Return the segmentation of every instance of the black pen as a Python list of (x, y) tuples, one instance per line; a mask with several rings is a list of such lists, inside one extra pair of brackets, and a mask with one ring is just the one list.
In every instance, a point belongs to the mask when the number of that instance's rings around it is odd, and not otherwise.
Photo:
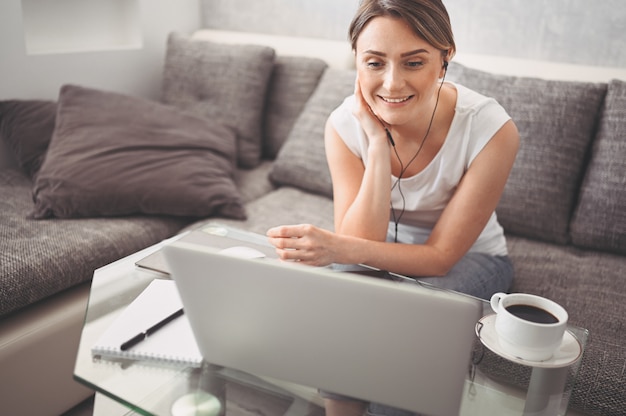
[(164, 326), (178, 317), (183, 315), (184, 312), (183, 307), (149, 328), (145, 331), (138, 334), (127, 341), (121, 344), (120, 349), (124, 351), (134, 346)]

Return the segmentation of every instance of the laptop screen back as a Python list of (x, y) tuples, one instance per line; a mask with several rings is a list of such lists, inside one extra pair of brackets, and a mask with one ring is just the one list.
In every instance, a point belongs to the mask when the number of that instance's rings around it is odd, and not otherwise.
[(474, 325), (480, 316), (481, 306), (478, 300), (450, 292), (425, 288), (415, 284), (402, 283), (283, 262), (273, 259), (241, 259), (219, 253), (214, 249), (188, 243), (177, 242), (163, 248), (200, 350), (206, 361), (259, 375), (272, 377), (358, 398), (433, 415), (457, 415), (474, 337)]

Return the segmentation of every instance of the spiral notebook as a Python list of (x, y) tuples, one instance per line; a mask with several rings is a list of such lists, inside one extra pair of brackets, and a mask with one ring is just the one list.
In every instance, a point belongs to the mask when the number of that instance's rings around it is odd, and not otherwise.
[(202, 363), (202, 356), (197, 345), (186, 315), (181, 316), (173, 320), (129, 349), (122, 351), (121, 345), (136, 335), (141, 333), (175, 312), (181, 308), (182, 304), (174, 281), (168, 280), (155, 279), (115, 320), (91, 349), (92, 355), (107, 358), (116, 358), (140, 360), (163, 362), (200, 367)]

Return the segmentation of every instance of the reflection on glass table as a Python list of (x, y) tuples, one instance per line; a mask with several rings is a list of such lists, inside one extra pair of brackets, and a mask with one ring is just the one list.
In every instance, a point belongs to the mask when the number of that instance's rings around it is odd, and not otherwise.
[[(137, 268), (135, 263), (172, 240), (167, 240), (95, 271), (74, 373), (78, 381), (141, 414), (152, 415), (186, 414), (194, 406), (203, 414), (324, 415), (323, 403), (316, 388), (258, 376), (205, 363), (199, 368), (170, 364), (118, 359), (106, 359), (93, 356), (90, 348), (122, 311), (155, 279), (163, 279), (168, 277), (155, 271)], [(570, 395), (580, 364), (580, 356), (565, 365), (541, 365), (507, 359), (491, 350), (495, 347), (484, 337), (489, 334), (477, 326), (483, 342), (477, 336), (473, 353), (473, 361), (468, 367), (460, 414), (464, 416), (489, 414), (534, 416), (545, 415), (565, 415)], [(569, 325), (568, 333), (580, 347), (581, 356), (588, 334), (586, 330)], [(485, 301), (483, 310), (486, 318), (492, 311)]]

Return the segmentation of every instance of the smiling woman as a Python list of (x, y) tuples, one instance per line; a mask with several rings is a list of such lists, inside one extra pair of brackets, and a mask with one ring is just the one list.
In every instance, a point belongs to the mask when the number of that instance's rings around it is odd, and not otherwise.
[[(357, 76), (354, 93), (331, 115), (326, 127), (326, 151), (334, 188), (335, 233), (328, 233), (311, 226), (281, 226), (268, 231), (270, 238), (285, 259), (317, 265), (333, 263), (363, 263), (399, 273), (435, 279), (437, 284), (446, 285), (487, 298), (496, 287), (508, 288), (512, 273), (499, 273), (502, 279), (489, 285), (479, 284), (481, 273), (455, 278), (450, 275), (468, 253), (485, 255), (509, 269), (505, 240), (494, 211), (514, 160), (518, 145), (517, 130), (504, 109), (492, 99), (480, 95), (458, 84), (443, 82), (447, 61), (454, 55), (454, 45), (445, 8), (440, 1), (370, 1), (363, 1), (350, 27), (356, 60)], [(425, 38), (438, 39), (435, 46)], [(478, 285), (481, 289), (462, 289)], [(429, 35), (420, 35), (428, 29)]]
[[(358, 86), (368, 108), (379, 120), (389, 134), (392, 125), (397, 139), (408, 136), (423, 137), (419, 140), (393, 140), (396, 158), (392, 160), (392, 173), (400, 179), (405, 175), (413, 176), (424, 168), (429, 158), (417, 159), (430, 133), (443, 87), (444, 83), (437, 80), (445, 76), (448, 55), (446, 50), (438, 50), (421, 38), (400, 18), (374, 18), (362, 31), (355, 46)], [(434, 131), (430, 138), (428, 150), (432, 156), (440, 149), (445, 137), (445, 130), (436, 135)], [(449, 84), (444, 91), (444, 100), (453, 101), (457, 91)], [(447, 118), (443, 124), (450, 124), (452, 112), (448, 111), (441, 115)], [(416, 117), (415, 114), (430, 114), (430, 117)], [(451, 110), (454, 105), (447, 105), (446, 109)], [(402, 160), (410, 162), (404, 167)], [(382, 32), (386, 36), (378, 36)]]
[[(357, 76), (354, 91), (328, 118), (325, 134), (326, 155), (333, 183), (334, 233), (309, 225), (284, 225), (268, 230), (268, 236), (282, 258), (312, 265), (363, 263), (384, 270), (417, 277), (432, 284), (487, 299), (495, 292), (508, 290), (512, 282), (513, 273), (502, 228), (497, 221), (495, 210), (517, 153), (519, 138), (515, 125), (506, 112), (496, 101), (455, 83), (445, 82), (448, 63), (455, 55), (455, 45), (447, 12), (441, 0), (363, 0), (350, 26), (350, 37), (355, 58)], [(327, 415), (362, 414), (366, 404), (325, 392)], [(378, 414), (387, 414), (384, 406), (376, 406)]]

